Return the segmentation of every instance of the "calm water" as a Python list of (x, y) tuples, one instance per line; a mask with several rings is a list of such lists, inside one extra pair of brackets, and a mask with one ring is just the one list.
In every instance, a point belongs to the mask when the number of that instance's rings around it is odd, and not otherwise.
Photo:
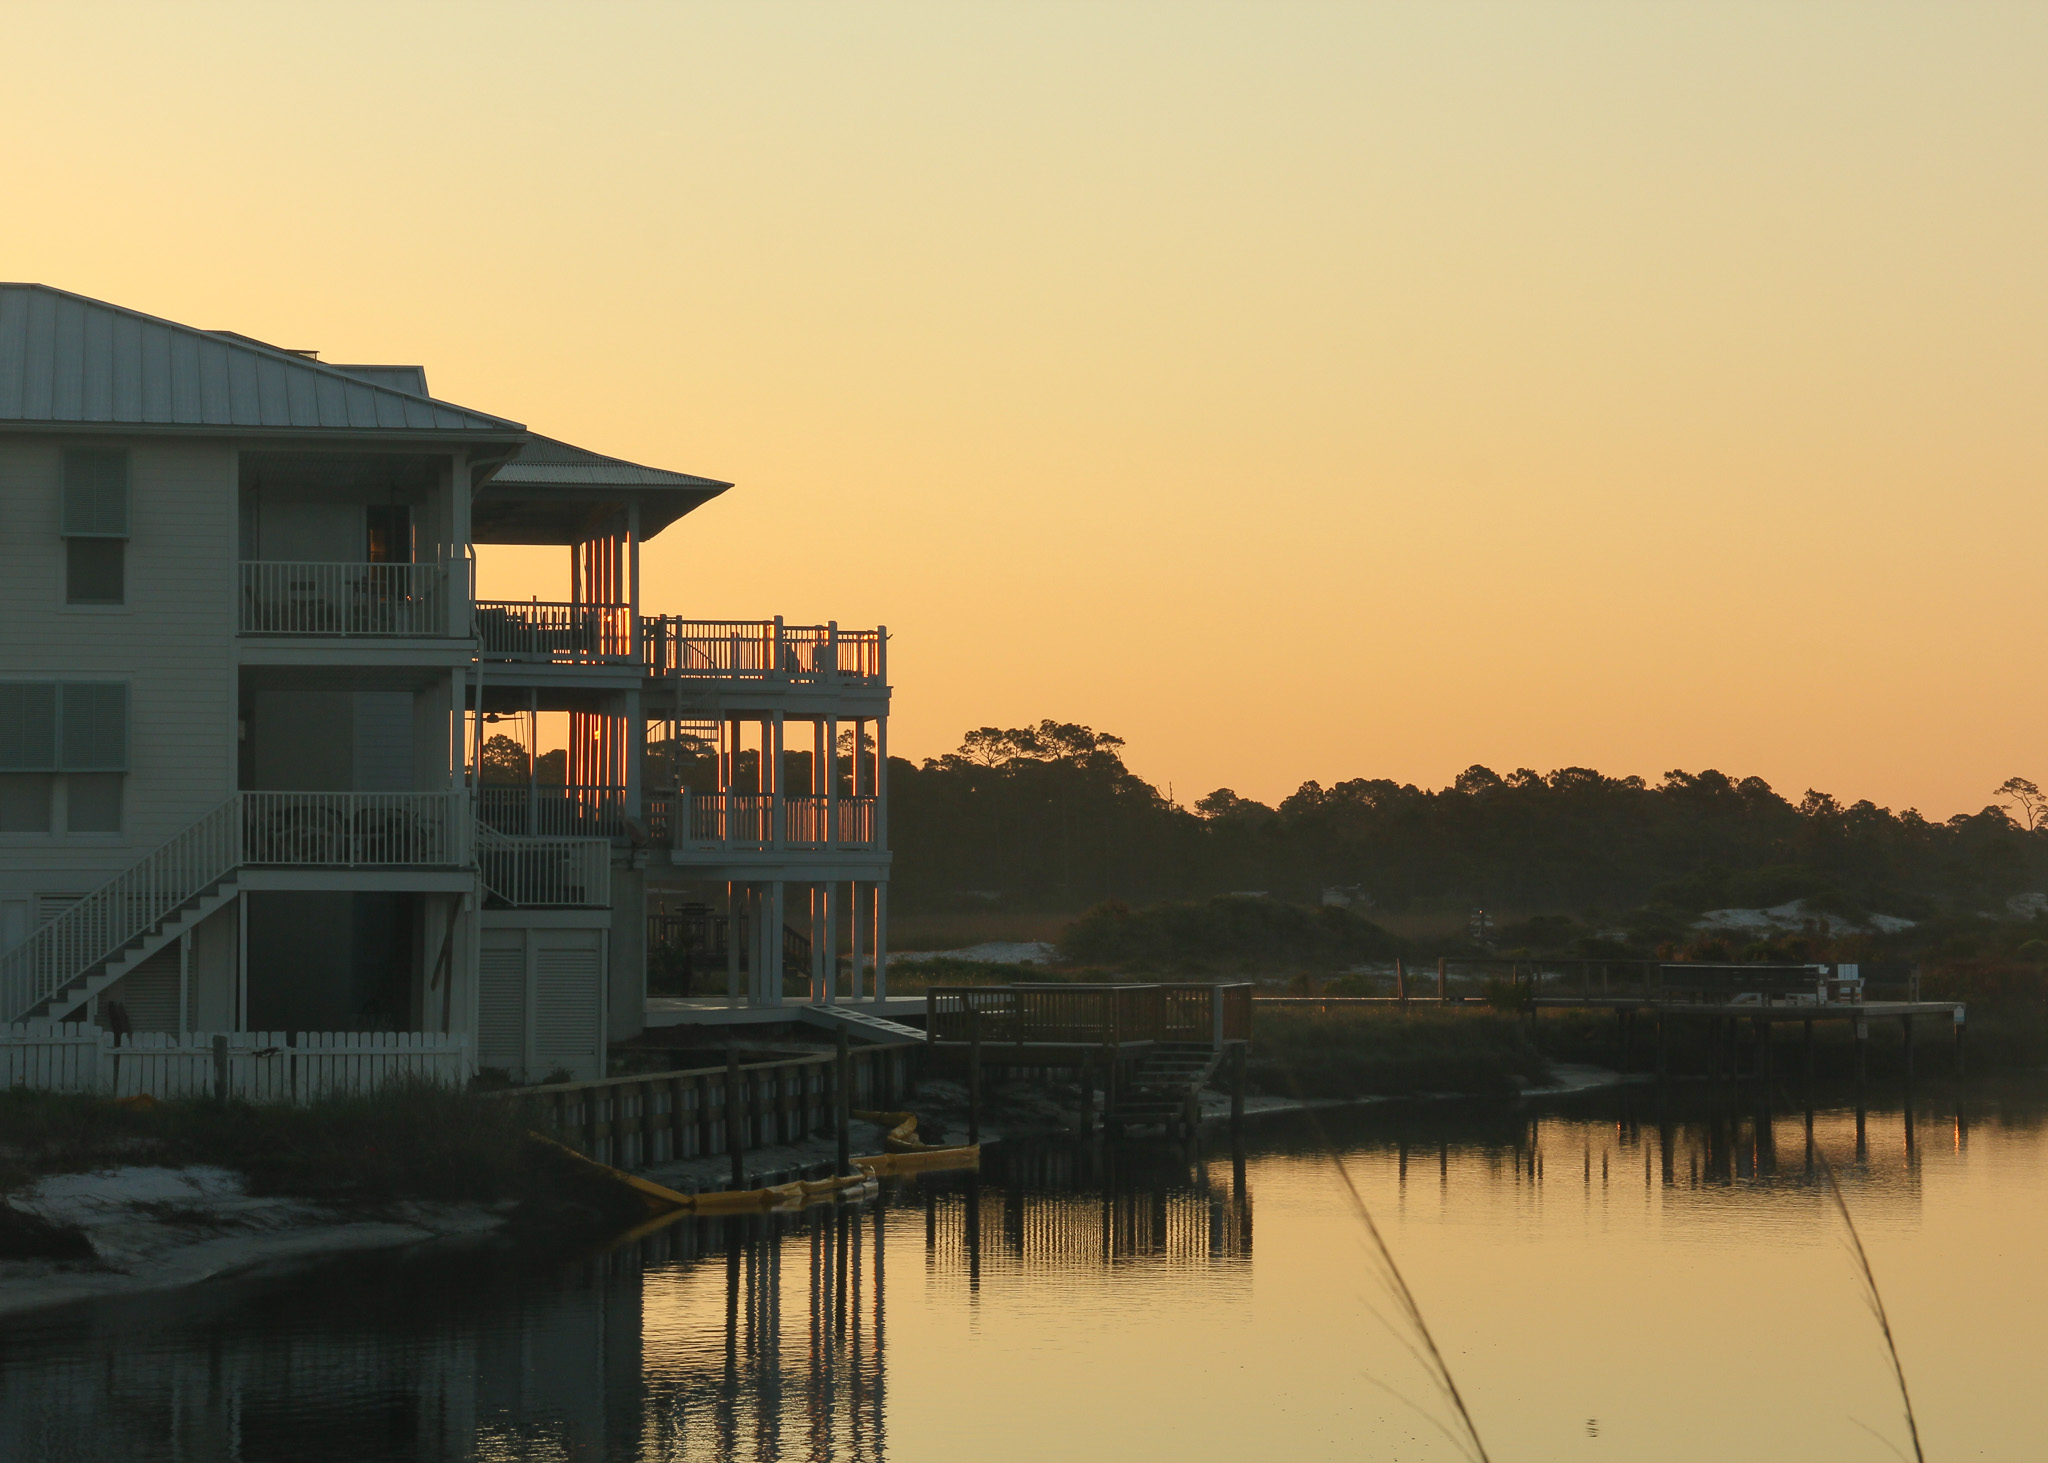
[[(1429, 1383), (1409, 1353), (1327, 1160), (1306, 1133), (1265, 1127), (1246, 1151), (1021, 1149), (984, 1171), (898, 1185), (878, 1208), (684, 1225), (571, 1258), (467, 1251), (361, 1261), (284, 1281), (247, 1281), (15, 1321), (0, 1336), (0, 1456), (9, 1460), (738, 1459), (1420, 1459), (1457, 1457)], [(1836, 1222), (1808, 1158), (1809, 1139), (1836, 1162), (1891, 1309), (1931, 1459), (2034, 1459), (2048, 1454), (2048, 1249), (2041, 1238), (2048, 1188), (2048, 1090), (1922, 1091), (1915, 1111), (1829, 1109), (1771, 1113), (1682, 1091), (1664, 1109), (1642, 1088), (1550, 1106), (1378, 1109), (1332, 1127), (1454, 1369), (1495, 1459), (1884, 1459), (1905, 1440), (1890, 1376)]]

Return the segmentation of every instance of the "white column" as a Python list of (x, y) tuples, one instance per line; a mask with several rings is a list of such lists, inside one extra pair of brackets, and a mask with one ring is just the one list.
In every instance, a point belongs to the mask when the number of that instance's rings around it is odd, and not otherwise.
[(786, 917), (786, 885), (779, 878), (769, 885), (768, 936), (768, 957), (765, 974), (767, 999), (766, 1004), (777, 1006), (783, 1005), (784, 934)]
[(887, 801), (887, 716), (876, 717), (876, 742), (874, 823), (873, 828), (874, 846), (879, 852), (888, 848)]
[(848, 923), (850, 947), (849, 974), (849, 998), (858, 1001), (862, 996), (862, 910), (859, 881), (855, 880), (848, 883)]
[(878, 880), (875, 885), (875, 1001), (887, 1000), (887, 936), (886, 915), (887, 883)]
[(825, 981), (826, 1005), (836, 1004), (838, 982), (837, 949), (838, 923), (838, 886), (836, 880), (821, 885), (823, 901), (823, 926), (825, 953), (823, 968)]
[(763, 757), (765, 762), (771, 755), (770, 748), (772, 744), (773, 782), (773, 795), (770, 807), (772, 823), (771, 834), (773, 847), (779, 850), (783, 848), (785, 839), (784, 814), (784, 731), (783, 712), (774, 712), (768, 728), (769, 736), (764, 739)]
[(636, 689), (624, 693), (626, 734), (624, 757), (625, 804), (624, 817), (639, 820), (644, 817), (643, 798), (643, 758), (645, 743), (645, 731), (641, 691)]
[(741, 942), (745, 926), (739, 901), (735, 898), (736, 885), (728, 880), (726, 887), (726, 906), (727, 928), (726, 934), (727, 994), (729, 1000), (736, 1002), (740, 995)]
[(452, 453), (451, 463), (449, 536), (450, 544), (447, 567), (448, 605), (448, 634), (457, 638), (467, 638), (471, 631), (474, 586), (469, 582), (469, 552), (471, 548), (471, 492), (466, 450), (458, 449)]

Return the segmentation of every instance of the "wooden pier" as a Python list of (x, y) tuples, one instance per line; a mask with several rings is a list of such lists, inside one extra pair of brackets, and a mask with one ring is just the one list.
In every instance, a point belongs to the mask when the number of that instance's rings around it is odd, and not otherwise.
[(1191, 1130), (1198, 1121), (1198, 1094), (1222, 1066), (1229, 1065), (1233, 1125), (1243, 1120), (1245, 1056), (1251, 1039), (1252, 987), (1249, 983), (1049, 983), (931, 987), (927, 992), (927, 1048), (964, 1061), (969, 1097), (969, 1142), (978, 1141), (984, 1066), (1066, 1069), (1077, 1073), (1083, 1094), (1082, 1133), (1092, 1132), (1097, 1089), (1103, 1093), (1103, 1124), (1112, 1130), (1148, 1125)]
[[(1914, 1075), (1916, 1023), (1937, 1019), (1951, 1026), (1956, 1075), (1965, 1072), (1966, 1007), (1962, 1002), (1921, 999), (1917, 975), (1881, 984), (1863, 978), (1858, 965), (1677, 962), (1583, 959), (1543, 960), (1496, 957), (1437, 960), (1433, 988), (1412, 978), (1404, 962), (1395, 962), (1395, 993), (1387, 996), (1260, 996), (1259, 1004), (1318, 1007), (1491, 1006), (1532, 1015), (1544, 1010), (1599, 1010), (1613, 1014), (1620, 1025), (1625, 1059), (1635, 1050), (1638, 1025), (1646, 1016), (1652, 1021), (1658, 1074), (1669, 1074), (1667, 1023), (1684, 1020), (1710, 1023), (1710, 1076), (1734, 1069), (1738, 1032), (1748, 1023), (1758, 1076), (1773, 1076), (1771, 1029), (1786, 1022), (1801, 1023), (1805, 1069), (1811, 1075), (1815, 1023), (1853, 1022), (1858, 1080), (1865, 1076), (1871, 1022), (1898, 1021), (1902, 1032), (1906, 1076)], [(1487, 994), (1452, 991), (1451, 975), (1475, 969), (1491, 976)]]

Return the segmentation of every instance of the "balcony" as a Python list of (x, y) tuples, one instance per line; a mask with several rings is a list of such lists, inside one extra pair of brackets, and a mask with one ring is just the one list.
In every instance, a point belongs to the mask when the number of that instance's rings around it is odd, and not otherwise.
[(447, 637), (450, 633), (448, 568), (443, 564), (244, 561), (240, 563), (239, 632), (244, 635), (351, 638)]
[(645, 808), (651, 840), (677, 849), (716, 854), (737, 851), (866, 851), (878, 849), (876, 799), (872, 796), (791, 796), (780, 799), (762, 794), (696, 794), (686, 792), (650, 799)]
[(348, 868), (411, 867), (463, 868), (471, 863), (470, 824), (466, 792), (384, 793), (244, 792), (240, 794), (241, 828), (240, 862), (262, 866)]
[(501, 833), (522, 837), (616, 838), (624, 836), (625, 787), (621, 786), (508, 783), (484, 783), (477, 788), (479, 822)]
[(631, 610), (619, 604), (494, 600), (475, 603), (475, 623), (481, 657), (560, 664), (605, 664), (631, 661), (633, 655)]
[(790, 626), (779, 619), (759, 622), (699, 621), (667, 616), (648, 616), (641, 619), (642, 652), (649, 676), (805, 684), (882, 684), (885, 680), (885, 638), (881, 630), (843, 630), (834, 625)]

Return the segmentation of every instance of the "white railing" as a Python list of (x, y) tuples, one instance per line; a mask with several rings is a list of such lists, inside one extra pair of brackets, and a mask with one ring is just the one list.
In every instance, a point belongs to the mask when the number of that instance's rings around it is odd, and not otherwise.
[(885, 637), (881, 630), (842, 630), (835, 625), (791, 626), (780, 621), (706, 621), (647, 615), (641, 619), (641, 640), (648, 671), (655, 676), (810, 682), (833, 681), (879, 682), (885, 677)]
[(227, 1096), (251, 1101), (304, 1102), (323, 1096), (371, 1092), (396, 1078), (459, 1085), (471, 1075), (469, 1038), (458, 1034), (397, 1032), (225, 1033), (225, 1052), (216, 1052), (213, 1034), (136, 1033), (122, 1038), (91, 1025), (41, 1023), (0, 1028), (0, 1088), (19, 1086), (48, 1091), (89, 1092), (118, 1097), (146, 1094), (159, 1099), (215, 1096), (224, 1084)]
[(513, 907), (609, 907), (610, 841), (594, 838), (509, 836), (486, 824), (477, 827), (477, 862), (486, 891)]
[(238, 797), (229, 799), (115, 878), (87, 894), (33, 931), (27, 939), (0, 957), (0, 1011), (11, 1021), (25, 1018), (76, 979), (116, 953), (237, 868), (242, 861), (242, 819)]
[(381, 636), (440, 637), (450, 634), (446, 567), (440, 564), (243, 561), (240, 565), (240, 633), (252, 635), (371, 637)]
[(678, 820), (680, 827), (687, 830), (685, 841), (698, 844), (713, 843), (746, 847), (759, 847), (773, 845), (773, 796), (753, 794), (685, 794), (677, 799), (683, 810)]
[(565, 602), (478, 600), (473, 610), (480, 655), (572, 663), (626, 660), (633, 655), (631, 613), (627, 605)]
[(244, 864), (344, 867), (417, 866), (468, 867), (471, 861), (466, 793), (237, 793), (116, 877), (73, 903), (0, 958), (0, 1011), (8, 1020), (21, 1020)]
[[(650, 831), (657, 842), (673, 840), (682, 845), (764, 848), (776, 845), (775, 797), (756, 794), (697, 794), (684, 792), (650, 800), (646, 810)], [(782, 845), (797, 848), (869, 848), (875, 844), (875, 798), (871, 796), (829, 798), (800, 794), (781, 800)]]
[(401, 793), (246, 792), (238, 795), (243, 808), (243, 862), (261, 865), (348, 867), (466, 867), (470, 862), (465, 792)]
[(483, 784), (478, 787), (478, 815), (481, 822), (503, 833), (518, 836), (614, 838), (624, 836), (625, 790), (624, 786), (525, 784)]

